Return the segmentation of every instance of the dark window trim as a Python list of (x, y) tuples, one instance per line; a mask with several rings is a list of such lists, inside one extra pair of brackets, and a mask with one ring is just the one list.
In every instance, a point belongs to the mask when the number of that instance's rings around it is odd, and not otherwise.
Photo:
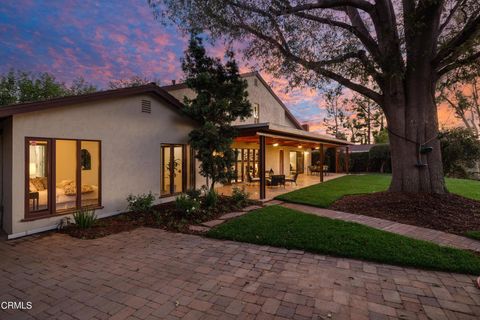
[[(20, 221), (29, 221), (70, 214), (81, 208), (81, 192), (77, 192), (76, 197), (76, 207), (57, 211), (56, 206), (56, 140), (76, 141), (77, 162), (76, 165), (76, 184), (77, 191), (81, 189), (81, 167), (80, 158), (81, 142), (98, 142), (99, 146), (98, 193), (98, 204), (94, 205), (84, 206), (84, 208), (92, 208), (96, 209), (103, 208), (102, 203), (102, 141), (93, 139), (54, 138), (36, 137), (25, 137), (25, 198), (25, 205), (24, 218)], [(48, 178), (48, 199), (47, 210), (34, 212), (30, 212), (29, 207), (30, 202), (29, 197), (30, 190), (29, 185), (29, 171), (30, 141), (47, 141), (47, 172)]]
[[(161, 146), (161, 175), (160, 180), (161, 178), (160, 185), (160, 198), (171, 197), (182, 193), (186, 191), (187, 187), (187, 161), (186, 157), (187, 153), (186, 150), (187, 144), (176, 144), (162, 143)], [(170, 182), (170, 188), (169, 193), (163, 194), (163, 189), (165, 170), (165, 151), (164, 147), (169, 147), (170, 149), (169, 160), (170, 162), (174, 160), (174, 147), (182, 147), (182, 191), (178, 192), (174, 192), (174, 165), (170, 166), (169, 174)]]

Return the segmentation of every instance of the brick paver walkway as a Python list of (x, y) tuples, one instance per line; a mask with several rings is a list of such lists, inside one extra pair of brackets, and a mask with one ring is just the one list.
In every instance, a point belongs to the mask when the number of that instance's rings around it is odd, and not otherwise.
[(407, 236), (418, 239), (430, 241), (441, 245), (480, 252), (480, 242), (472, 239), (436, 230), (414, 226), (368, 216), (354, 214), (336, 211), (305, 205), (289, 203), (283, 203), (282, 206), (304, 212), (320, 216), (359, 223), (379, 229)]
[(480, 292), (473, 284), (474, 276), (424, 271), (306, 253), (299, 251), (208, 239), (199, 236), (171, 233), (156, 229), (140, 228), (135, 230), (93, 240), (80, 240), (56, 233), (37, 238), (29, 238), (12, 242), (0, 242), (0, 301), (31, 301), (34, 308), (26, 312), (0, 310), (0, 319), (238, 319), (428, 319), (478, 319), (480, 315)]

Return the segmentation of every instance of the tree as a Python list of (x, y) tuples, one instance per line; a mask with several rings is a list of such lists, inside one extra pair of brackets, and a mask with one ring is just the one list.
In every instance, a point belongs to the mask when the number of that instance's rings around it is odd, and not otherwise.
[(323, 121), (326, 127), (326, 133), (332, 135), (338, 139), (348, 140), (345, 131), (347, 120), (347, 116), (341, 101), (340, 102), (340, 98), (342, 93), (342, 89), (339, 85), (338, 87), (326, 91), (324, 95), (325, 99), (325, 105), (326, 115)]
[(480, 133), (480, 83), (479, 85), (480, 78), (474, 77), (467, 80), (451, 83), (447, 83), (442, 86), (438, 98), (439, 101), (445, 101), (454, 111), (457, 118), (461, 119), (466, 128), (472, 131), (475, 136), (479, 137)]
[(11, 70), (5, 74), (0, 76), (0, 105), (7, 105), (11, 104), (29, 102), (46, 100), (58, 97), (81, 94), (96, 91), (96, 87), (87, 83), (81, 78), (75, 79), (70, 87), (61, 82), (57, 81), (54, 76), (48, 73), (41, 73), (37, 74), (21, 71)]
[(371, 144), (372, 140), (380, 131), (384, 129), (384, 116), (382, 111), (378, 105), (369, 99), (357, 94), (355, 94), (352, 98), (347, 100), (349, 108), (352, 113), (352, 117), (349, 118), (347, 122), (347, 126), (351, 131), (351, 142), (363, 144)]
[(248, 100), (247, 85), (246, 81), (240, 77), (237, 64), (231, 51), (226, 52), (226, 62), (224, 66), (219, 59), (207, 56), (200, 37), (196, 35), (192, 35), (182, 63), (182, 68), (186, 76), (185, 84), (197, 94), (194, 99), (184, 98), (185, 112), (198, 122), (199, 127), (191, 131), (189, 135), (190, 144), (196, 152), (196, 158), (201, 161), (200, 168), (200, 173), (210, 181), (210, 190), (213, 190), (216, 182), (228, 182), (232, 177), (233, 173), (231, 169), (235, 162), (236, 154), (231, 147), (237, 132), (231, 124), (236, 119), (244, 120), (251, 115), (251, 105)]
[(466, 128), (455, 128), (441, 132), (440, 138), (443, 156), (443, 165), (447, 176), (462, 178), (468, 178), (467, 168), (471, 168), (475, 166), (476, 162), (480, 161), (480, 144), (473, 132)]
[[(195, 28), (208, 31), (213, 38), (223, 38), (229, 41), (240, 40), (246, 56), (250, 61), (254, 58), (270, 72), (287, 77), (292, 85), (304, 84), (320, 88), (325, 82), (334, 81), (376, 102), (385, 113), (389, 130), (393, 172), (390, 191), (442, 193), (446, 192), (444, 180), (438, 131), (437, 111), (434, 96), (436, 85), (440, 78), (454, 72), (466, 69), (480, 60), (480, 2), (476, 0), (285, 0), (272, 1), (231, 0), (148, 0), (158, 16), (174, 22), (184, 29)], [(433, 147), (430, 153), (418, 153), (423, 146)]]
[(388, 144), (389, 142), (389, 137), (388, 130), (385, 128), (381, 130), (376, 134), (374, 136), (374, 143), (377, 144)]

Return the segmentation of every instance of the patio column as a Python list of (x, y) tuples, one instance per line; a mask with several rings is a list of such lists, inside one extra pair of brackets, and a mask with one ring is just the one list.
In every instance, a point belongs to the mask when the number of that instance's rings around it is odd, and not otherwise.
[(320, 182), (323, 182), (324, 180), (324, 169), (323, 171), (324, 163), (324, 145), (322, 144), (320, 144), (320, 150), (319, 148), (320, 154)]
[(345, 167), (346, 174), (349, 174), (349, 159), (350, 155), (349, 152), (349, 148), (347, 145), (346, 149), (345, 162), (346, 169)]
[(339, 173), (339, 151), (337, 147), (335, 147), (335, 172), (338, 173)]
[(265, 172), (266, 168), (265, 164), (266, 158), (265, 160), (266, 154), (266, 141), (265, 136), (260, 135), (259, 138), (259, 166), (260, 188), (260, 200), (262, 200), (266, 198), (266, 179)]

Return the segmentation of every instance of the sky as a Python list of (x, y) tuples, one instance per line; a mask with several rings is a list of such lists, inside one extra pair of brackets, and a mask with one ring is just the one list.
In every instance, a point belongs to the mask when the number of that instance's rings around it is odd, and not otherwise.
[[(182, 75), (180, 59), (187, 44), (187, 38), (173, 26), (165, 26), (155, 20), (146, 0), (84, 0), (80, 1), (68, 0), (3, 0), (0, 9), (0, 74), (12, 69), (35, 72), (48, 72), (67, 84), (76, 78), (81, 77), (101, 88), (107, 88), (108, 82), (138, 76), (158, 80), (160, 85), (170, 84), (173, 79), (178, 81), (182, 79)], [(325, 114), (324, 102), (320, 93), (303, 87), (286, 92), (287, 81), (262, 72), (262, 75), (301, 123), (309, 123), (312, 131), (324, 132), (323, 118)], [(438, 114), (441, 124), (451, 126), (457, 122), (456, 118), (443, 106)], [(209, 54), (217, 56), (223, 56), (223, 46), (217, 45), (209, 48)], [(241, 53), (236, 55), (242, 72), (250, 71), (248, 63), (242, 59)]]

